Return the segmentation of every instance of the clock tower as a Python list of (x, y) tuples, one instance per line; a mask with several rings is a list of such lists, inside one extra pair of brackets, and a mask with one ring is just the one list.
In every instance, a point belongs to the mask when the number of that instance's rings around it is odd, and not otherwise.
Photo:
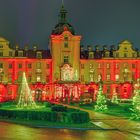
[(64, 7), (64, 5), (62, 5), (59, 16), (59, 21), (58, 23), (55, 27), (50, 37), (50, 47), (52, 58), (52, 80), (53, 82), (57, 81), (66, 82), (79, 81), (80, 61), (80, 44), (81, 36), (77, 35), (75, 35), (75, 33), (74, 29), (72, 25), (68, 23), (67, 18), (67, 12)]

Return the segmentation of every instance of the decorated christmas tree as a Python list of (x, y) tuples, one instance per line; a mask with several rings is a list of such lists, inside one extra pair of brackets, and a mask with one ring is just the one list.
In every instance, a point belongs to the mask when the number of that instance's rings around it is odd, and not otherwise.
[(105, 111), (108, 109), (106, 102), (107, 102), (106, 98), (103, 93), (102, 87), (101, 83), (99, 89), (97, 93), (97, 98), (95, 108), (96, 111), (104, 112)]
[(119, 103), (117, 94), (114, 88), (113, 92), (111, 102), (115, 104), (118, 104)]
[(133, 106), (131, 110), (132, 110), (133, 114), (132, 112), (132, 116), (131, 119), (139, 120), (140, 118), (140, 86), (139, 81), (138, 79), (137, 84), (134, 85), (134, 97), (132, 99), (132, 106)]
[(33, 99), (31, 93), (31, 91), (27, 82), (26, 76), (24, 71), (23, 74), (21, 84), (19, 88), (19, 94), (18, 92), (19, 96), (19, 100), (17, 106), (19, 108), (36, 108), (36, 104)]

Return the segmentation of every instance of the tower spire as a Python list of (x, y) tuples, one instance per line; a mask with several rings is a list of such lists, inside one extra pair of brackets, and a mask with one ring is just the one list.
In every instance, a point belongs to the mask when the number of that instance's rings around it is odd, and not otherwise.
[(62, 6), (64, 6), (64, 0), (62, 0)]
[(70, 24), (69, 23), (67, 19), (67, 11), (64, 6), (64, 0), (61, 0), (61, 5), (58, 17), (58, 24), (57, 24), (52, 32), (52, 34), (58, 35), (56, 34), (61, 34), (66, 30), (70, 31), (74, 36), (75, 32), (72, 25)]
[(67, 12), (64, 7), (64, 0), (62, 0), (62, 5), (60, 11), (60, 16), (59, 14), (60, 18), (59, 16), (60, 21), (58, 22), (62, 23), (66, 23), (67, 19), (66, 21), (66, 16)]

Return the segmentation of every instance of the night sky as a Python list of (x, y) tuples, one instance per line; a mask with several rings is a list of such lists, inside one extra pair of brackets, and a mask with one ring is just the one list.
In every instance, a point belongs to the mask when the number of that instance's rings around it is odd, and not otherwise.
[[(64, 0), (65, 6), (68, 12), (68, 17), (69, 21), (73, 26), (75, 30), (77, 35), (82, 35), (82, 40), (81, 44), (86, 45), (84, 46), (90, 45), (94, 46), (98, 44), (101, 45), (113, 45), (111, 44), (117, 45), (121, 41), (125, 39), (129, 40), (133, 43), (135, 47), (140, 49), (140, 0)], [(48, 45), (49, 36), (53, 28), (58, 21), (58, 16), (61, 5), (61, 0), (0, 0), (0, 35), (8, 40), (13, 44), (19, 43), (22, 48), (25, 44), (29, 44), (30, 48), (33, 44), (37, 44), (41, 49), (47, 49)]]

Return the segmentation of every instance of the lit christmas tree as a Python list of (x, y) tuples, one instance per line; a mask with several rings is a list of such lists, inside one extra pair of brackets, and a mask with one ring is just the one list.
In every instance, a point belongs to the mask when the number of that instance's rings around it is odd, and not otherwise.
[(102, 87), (101, 83), (98, 91), (96, 104), (95, 107), (96, 112), (97, 111), (99, 111), (103, 112), (107, 110), (108, 108), (106, 104), (107, 100), (106, 102), (106, 98), (103, 93)]
[(140, 88), (139, 90), (140, 87), (139, 80), (137, 80), (138, 83), (134, 85), (134, 96), (132, 100), (132, 102), (133, 108), (131, 109), (133, 113), (132, 114), (131, 120), (132, 119), (134, 119), (139, 120), (140, 118)]
[(17, 106), (19, 108), (36, 108), (37, 107), (36, 104), (33, 99), (31, 93), (31, 91), (27, 82), (26, 76), (24, 71), (23, 74), (21, 84), (19, 88), (19, 100)]
[(111, 101), (112, 103), (117, 104), (119, 103), (117, 94), (114, 88), (112, 97)]

